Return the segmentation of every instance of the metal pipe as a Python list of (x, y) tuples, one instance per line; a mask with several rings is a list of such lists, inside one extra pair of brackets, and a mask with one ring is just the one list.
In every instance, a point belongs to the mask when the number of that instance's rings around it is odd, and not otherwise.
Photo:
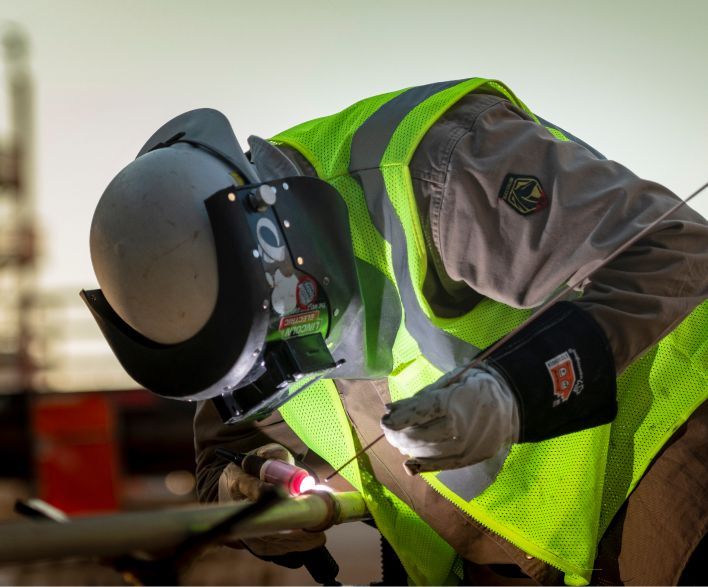
[[(113, 558), (130, 553), (148, 553), (154, 556), (167, 554), (187, 538), (206, 529), (246, 506), (244, 502), (225, 505), (194, 506), (149, 512), (139, 512), (75, 518), (61, 524), (48, 521), (25, 521), (0, 524), (0, 563), (20, 562), (77, 557)], [(362, 496), (356, 492), (331, 493), (322, 491), (314, 492), (287, 500), (246, 522), (223, 539), (229, 541), (300, 528), (321, 530), (336, 524), (364, 519), (369, 514)]]

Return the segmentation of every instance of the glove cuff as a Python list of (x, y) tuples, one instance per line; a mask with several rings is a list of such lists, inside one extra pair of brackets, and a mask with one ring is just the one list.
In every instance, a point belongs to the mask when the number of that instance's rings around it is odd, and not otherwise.
[(614, 420), (617, 412), (616, 391), (616, 376), (613, 356), (606, 336), (595, 320), (572, 302), (558, 302), (528, 326), (511, 338), (509, 342), (490, 356), (488, 363), (505, 377), (518, 401), (520, 421), (520, 442), (536, 442), (608, 423)]

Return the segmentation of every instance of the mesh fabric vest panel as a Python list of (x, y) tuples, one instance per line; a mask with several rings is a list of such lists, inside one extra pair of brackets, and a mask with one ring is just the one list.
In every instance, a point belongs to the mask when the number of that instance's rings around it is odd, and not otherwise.
[[(706, 398), (708, 363), (708, 303), (702, 304), (672, 332), (628, 368), (618, 379), (619, 412), (615, 423), (539, 443), (514, 446), (497, 479), (481, 496), (468, 501), (433, 474), (423, 475), (427, 482), (457, 507), (526, 552), (565, 571), (567, 584), (588, 582), (598, 542), (608, 524), (666, 440)], [(424, 342), (409, 331), (413, 310), (423, 314), (431, 328), (482, 349), (524, 320), (528, 313), (486, 299), (463, 317), (442, 320), (434, 315), (421, 292), (428, 259), (407, 165), (425, 133), (448, 108), (472, 90), (499, 93), (535, 117), (502, 83), (473, 79), (447, 85), (409, 108), (383, 147), (378, 169), (387, 199), (403, 229), (404, 241), (380, 229), (381, 223), (359, 176), (363, 172), (351, 167), (352, 136), (384, 105), (405, 95), (405, 91), (378, 96), (358, 103), (339, 114), (309, 122), (276, 136), (274, 140), (300, 150), (324, 180), (331, 182), (348, 204), (355, 254), (380, 270), (399, 290), (406, 319), (402, 322), (393, 348), (394, 366), (388, 380), (393, 400), (408, 397), (438, 378), (442, 372), (419, 350)], [(444, 579), (454, 557), (450, 548), (400, 500), (371, 477), (363, 460), (344, 469), (345, 476), (366, 496), (375, 519), (416, 582), (437, 583)], [(287, 422), (304, 441), (335, 467), (353, 455), (356, 446), (341, 403), (331, 382), (324, 382), (288, 403), (282, 411)], [(399, 283), (401, 254), (410, 284)], [(316, 418), (324, 422), (316, 431), (311, 422)], [(566, 140), (560, 131), (553, 129), (555, 138)], [(434, 556), (427, 556), (425, 548), (435, 550)]]

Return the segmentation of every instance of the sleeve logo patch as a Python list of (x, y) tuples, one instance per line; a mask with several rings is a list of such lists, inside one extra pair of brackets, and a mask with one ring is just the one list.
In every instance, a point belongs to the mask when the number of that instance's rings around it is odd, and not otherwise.
[(501, 189), (499, 193), (499, 197), (508, 203), (514, 210), (523, 215), (528, 215), (546, 208), (548, 204), (548, 198), (538, 179), (532, 176), (525, 176), (508, 174), (505, 178)]
[(580, 365), (580, 361), (575, 349), (570, 349), (545, 362), (545, 364), (552, 381), (554, 398), (553, 406), (556, 406), (567, 401), (572, 393), (580, 394), (584, 388), (582, 371)]

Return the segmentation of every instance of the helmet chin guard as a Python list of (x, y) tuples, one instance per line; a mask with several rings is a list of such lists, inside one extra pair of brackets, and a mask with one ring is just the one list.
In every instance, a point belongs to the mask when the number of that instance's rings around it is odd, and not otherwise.
[(204, 200), (215, 241), (219, 290), (214, 309), (206, 324), (189, 339), (172, 344), (159, 344), (136, 331), (113, 310), (100, 289), (80, 292), (121, 365), (137, 382), (158, 395), (181, 400), (214, 399), (224, 421), (234, 422), (266, 416), (313, 381), (338, 365), (327, 348), (336, 345), (337, 322), (359, 294), (346, 206), (337, 192), (328, 183), (311, 177), (297, 177), (224, 189)]

